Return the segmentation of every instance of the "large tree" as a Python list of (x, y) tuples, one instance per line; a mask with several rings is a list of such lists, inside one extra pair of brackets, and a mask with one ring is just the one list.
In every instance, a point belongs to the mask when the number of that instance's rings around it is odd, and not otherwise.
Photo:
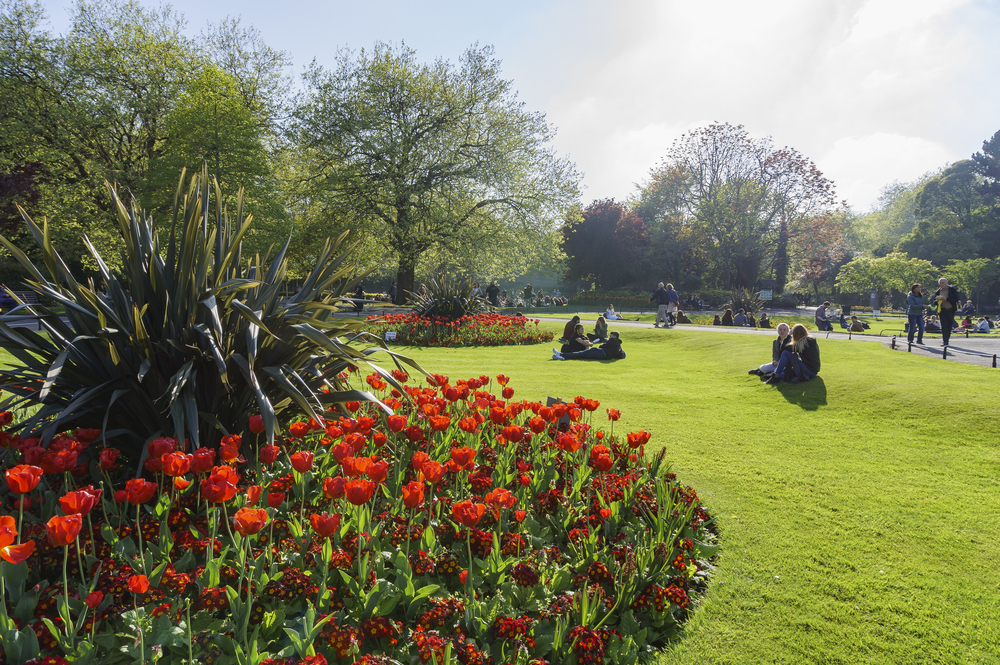
[(648, 240), (645, 221), (626, 207), (612, 199), (593, 201), (579, 214), (574, 211), (573, 220), (563, 227), (563, 247), (567, 257), (567, 278), (574, 281), (580, 279), (594, 282), (601, 287), (611, 289), (632, 282), (640, 276), (642, 262)]
[(542, 113), (527, 111), (509, 81), (501, 77), (500, 66), (490, 47), (468, 49), (456, 65), (440, 58), (429, 64), (419, 62), (413, 49), (379, 43), (370, 51), (340, 51), (336, 68), (329, 70), (315, 64), (305, 73), (305, 91), (293, 115), (292, 136), (306, 162), (302, 178), (307, 187), (304, 197), (335, 225), (350, 223), (372, 237), (384, 239), (384, 263), (396, 263), (399, 290), (412, 291), (418, 265), (429, 258), (438, 266), (442, 257), (459, 260), (466, 255), (475, 256), (481, 272), (516, 273), (526, 269), (524, 246), (531, 246), (540, 251), (559, 251), (552, 237), (567, 208), (577, 200), (579, 176), (570, 160), (556, 156), (551, 144), (554, 132)]
[(689, 185), (681, 192), (680, 201), (688, 216), (710, 242), (709, 252), (716, 281), (726, 287), (738, 286), (752, 287), (772, 268), (783, 220), (793, 222), (833, 208), (836, 202), (832, 182), (825, 178), (812, 162), (792, 148), (775, 148), (770, 138), (753, 139), (743, 127), (716, 123), (687, 133), (674, 142), (663, 163), (664, 168), (679, 168), (690, 177)]

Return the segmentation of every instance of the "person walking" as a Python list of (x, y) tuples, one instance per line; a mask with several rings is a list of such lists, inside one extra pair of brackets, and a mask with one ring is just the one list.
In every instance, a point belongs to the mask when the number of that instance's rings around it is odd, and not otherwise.
[(499, 298), (500, 290), (496, 284), (495, 281), (491, 281), (490, 285), (486, 288), (486, 295), (489, 301), (493, 307), (499, 307)]
[(922, 289), (922, 285), (918, 283), (914, 283), (911, 287), (911, 292), (907, 295), (908, 343), (913, 343), (915, 334), (918, 333), (916, 343), (923, 344), (923, 334), (925, 329), (924, 320), (924, 311), (926, 308), (926, 301)]
[(676, 313), (679, 308), (679, 297), (672, 284), (668, 283), (666, 286), (668, 301), (667, 314), (670, 321), (670, 325), (676, 325)]
[(667, 312), (670, 302), (670, 297), (668, 291), (664, 287), (664, 283), (659, 281), (657, 289), (649, 300), (658, 303), (658, 311), (654, 328), (659, 328), (661, 319), (663, 321), (664, 327), (668, 327), (667, 318)]
[(397, 301), (397, 285), (396, 281), (392, 281), (389, 291), (390, 302), (394, 304), (399, 304)]
[(933, 299), (938, 305), (938, 317), (940, 322), (943, 341), (942, 346), (948, 347), (951, 333), (955, 326), (955, 322), (954, 318), (957, 311), (957, 307), (960, 300), (957, 290), (953, 286), (949, 286), (947, 278), (942, 278), (938, 280), (939, 288), (933, 295)]

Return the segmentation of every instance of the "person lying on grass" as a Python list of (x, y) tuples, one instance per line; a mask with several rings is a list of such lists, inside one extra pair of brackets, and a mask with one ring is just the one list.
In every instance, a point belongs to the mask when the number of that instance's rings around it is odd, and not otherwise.
[(775, 367), (774, 371), (765, 383), (773, 385), (787, 379), (794, 384), (810, 380), (820, 372), (820, 353), (816, 339), (810, 336), (806, 328), (801, 324), (796, 324), (792, 327), (790, 336), (785, 340), (778, 363)]
[(766, 376), (772, 373), (778, 364), (783, 346), (790, 331), (788, 324), (782, 322), (777, 325), (777, 337), (772, 343), (772, 362), (763, 364), (759, 368), (755, 368), (748, 371), (750, 375)]
[(553, 360), (611, 360), (624, 358), (625, 354), (621, 347), (620, 334), (616, 331), (611, 331), (609, 340), (598, 348), (590, 348), (582, 351), (569, 353), (562, 353), (553, 348)]

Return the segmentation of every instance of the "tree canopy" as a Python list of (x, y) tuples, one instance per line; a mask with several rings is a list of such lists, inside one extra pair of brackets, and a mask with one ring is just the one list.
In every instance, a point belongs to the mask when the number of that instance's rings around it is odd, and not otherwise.
[(555, 132), (542, 113), (526, 111), (509, 80), (503, 79), (491, 47), (469, 47), (456, 65), (440, 58), (429, 64), (419, 62), (413, 49), (379, 43), (370, 51), (341, 51), (334, 70), (315, 64), (305, 73), (306, 92), (299, 100), (291, 125), (291, 139), (302, 149), (302, 178), (309, 200), (321, 203), (318, 212), (334, 224), (347, 212), (350, 223), (366, 235), (384, 241), (382, 263), (396, 263), (398, 287), (412, 292), (417, 266), (423, 261), (445, 262), (499, 276), (516, 276), (526, 269), (533, 254), (559, 251), (553, 236), (566, 210), (578, 200), (580, 178), (570, 160), (558, 157), (550, 144)]

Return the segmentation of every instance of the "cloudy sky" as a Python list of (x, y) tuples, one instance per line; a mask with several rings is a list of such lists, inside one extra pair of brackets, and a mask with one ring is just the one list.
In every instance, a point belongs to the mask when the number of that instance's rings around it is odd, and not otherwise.
[[(312, 58), (331, 67), (338, 47), (361, 48), (378, 41), (405, 42), (427, 61), (439, 56), (455, 60), (471, 43), (491, 44), (530, 110), (542, 110), (558, 129), (556, 149), (570, 156), (585, 175), (584, 203), (601, 197), (627, 198), (683, 132), (713, 121), (743, 124), (754, 136), (771, 136), (778, 146), (789, 145), (813, 160), (837, 186), (838, 194), (857, 210), (866, 212), (886, 183), (911, 180), (981, 149), (982, 142), (1000, 129), (1000, 0), (506, 0), (502, 2), (383, 0), (288, 0), (278, 3), (268, 0), (179, 0), (170, 4), (187, 18), (191, 33), (230, 14), (256, 26), (270, 45), (290, 53), (298, 73)], [(43, 0), (56, 33), (67, 29), (73, 0)]]

